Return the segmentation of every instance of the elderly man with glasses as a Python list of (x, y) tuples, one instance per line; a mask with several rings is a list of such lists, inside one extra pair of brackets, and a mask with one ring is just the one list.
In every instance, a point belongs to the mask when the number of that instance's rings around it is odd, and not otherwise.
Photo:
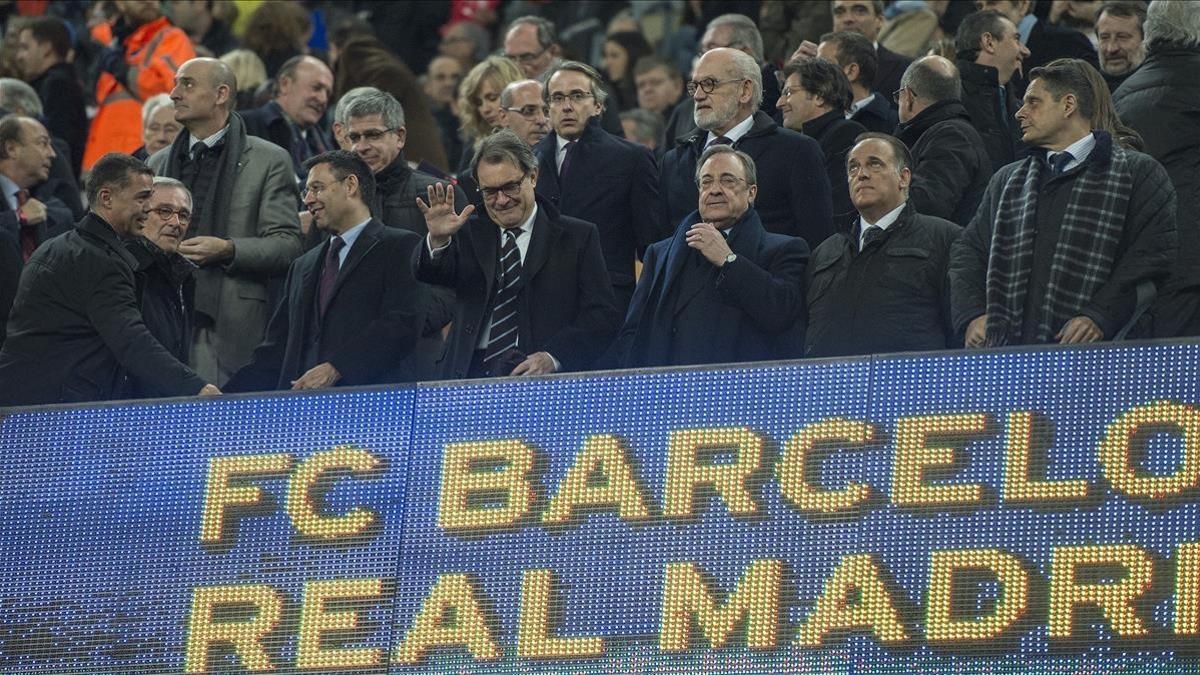
[(500, 98), (501, 110), (500, 120), (501, 126), (512, 130), (531, 147), (537, 144), (549, 131), (549, 107), (543, 100), (543, 87), (539, 81), (526, 79), (510, 83), (502, 90)]

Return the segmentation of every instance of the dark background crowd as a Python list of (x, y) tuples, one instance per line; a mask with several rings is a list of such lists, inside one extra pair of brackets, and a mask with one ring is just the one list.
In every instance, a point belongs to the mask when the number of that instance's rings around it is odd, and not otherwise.
[(0, 1), (0, 406), (656, 366), (1200, 335), (1200, 9), (1183, 0), (568, 0), (256, 1), (216, 0)]

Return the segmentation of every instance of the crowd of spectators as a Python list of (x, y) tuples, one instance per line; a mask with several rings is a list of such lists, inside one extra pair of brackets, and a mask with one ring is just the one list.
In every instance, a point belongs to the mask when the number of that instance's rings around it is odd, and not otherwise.
[(767, 0), (337, 2), (284, 0), (56, 1), (0, 4), (0, 406), (555, 373), (596, 369), (708, 364), (891, 352), (1200, 336), (1200, 13), (1188, 0)]

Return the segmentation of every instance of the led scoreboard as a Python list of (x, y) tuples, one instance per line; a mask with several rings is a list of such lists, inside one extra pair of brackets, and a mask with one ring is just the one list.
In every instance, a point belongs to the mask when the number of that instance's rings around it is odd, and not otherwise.
[(16, 410), (0, 418), (0, 673), (258, 672), (708, 672), (961, 673), (1196, 672), (1200, 667), (1200, 344), (1148, 343), (1119, 346), (960, 353), (438, 384), (327, 393)]

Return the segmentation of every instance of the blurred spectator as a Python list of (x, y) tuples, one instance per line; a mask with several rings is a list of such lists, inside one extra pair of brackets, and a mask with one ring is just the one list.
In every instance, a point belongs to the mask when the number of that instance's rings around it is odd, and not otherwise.
[(86, 172), (101, 156), (109, 152), (131, 153), (141, 145), (141, 102), (153, 95), (170, 91), (177, 66), (194, 57), (194, 49), (185, 32), (175, 27), (162, 15), (157, 0), (123, 0), (117, 4), (119, 16), (115, 22), (99, 24), (92, 29), (92, 38), (107, 48), (99, 56), (98, 64), (100, 72), (96, 85), (95, 98), (98, 109), (90, 126), (82, 167)]
[(631, 142), (608, 133), (600, 127), (598, 117), (607, 100), (600, 74), (589, 66), (580, 62), (564, 61), (551, 71), (543, 96), (543, 102), (549, 105), (552, 131), (533, 148), (539, 164), (537, 195), (555, 205), (562, 214), (595, 223), (618, 311), (623, 315), (633, 294), (635, 262), (640, 251), (666, 234), (664, 223), (658, 220), (659, 189), (656, 163), (651, 152)]
[(695, 108), (694, 118), (700, 129), (666, 152), (662, 161), (659, 182), (663, 224), (680, 222), (694, 207), (699, 195), (695, 180), (698, 157), (712, 144), (728, 144), (748, 154), (757, 166), (759, 182), (755, 208), (767, 231), (801, 237), (811, 244), (818, 244), (833, 232), (831, 192), (819, 145), (812, 138), (779, 126), (761, 108), (763, 92), (760, 78), (762, 71), (754, 59), (740, 50), (719, 48), (705, 53), (698, 62), (688, 86)]
[(637, 88), (633, 71), (638, 60), (652, 53), (652, 49), (640, 32), (619, 32), (608, 35), (604, 43), (603, 52), (604, 71), (618, 111), (623, 111), (637, 106)]
[(1177, 212), (1179, 258), (1154, 310), (1155, 335), (1159, 337), (1200, 336), (1200, 127), (1197, 123), (1196, 111), (1200, 110), (1200, 23), (1200, 13), (1193, 2), (1181, 0), (1157, 0), (1149, 5), (1144, 26), (1148, 55), (1143, 65), (1129, 76), (1114, 95), (1115, 108), (1123, 121), (1139, 132), (1145, 143), (1145, 151), (1163, 164), (1175, 187), (1179, 199)]
[(305, 54), (313, 31), (312, 21), (308, 11), (303, 5), (293, 0), (273, 0), (260, 3), (249, 17), (244, 33), (243, 46), (257, 54), (263, 61), (269, 78), (276, 79), (283, 64), (295, 57)]
[(940, 18), (949, 6), (951, 0), (936, 0), (930, 1), (918, 0), (914, 2), (890, 3), (885, 13), (886, 21), (875, 40), (880, 46), (911, 59), (926, 55), (931, 46), (944, 36)]
[(168, 0), (166, 4), (173, 23), (187, 32), (197, 48), (203, 47), (211, 56), (219, 57), (237, 48), (239, 44), (228, 24), (214, 15), (214, 0)]
[(430, 106), (431, 113), (438, 126), (447, 162), (446, 169), (453, 168), (448, 163), (457, 161), (463, 151), (458, 126), (457, 104), (456, 93), (466, 70), (457, 59), (446, 56), (438, 56), (431, 61), (423, 80), (423, 87)]
[(373, 86), (394, 96), (400, 103), (405, 111), (409, 134), (405, 152), (406, 159), (416, 164), (426, 162), (442, 170), (450, 169), (450, 165), (442, 145), (437, 125), (425, 101), (425, 95), (412, 71), (385, 47), (383, 43), (372, 37), (356, 37), (339, 46), (334, 90), (339, 93), (361, 86)]
[(976, 129), (983, 139), (994, 172), (1016, 159), (1022, 146), (1020, 128), (1014, 117), (1019, 105), (1012, 79), (1021, 72), (1022, 63), (1029, 55), (1028, 49), (1021, 44), (1019, 30), (1006, 16), (993, 10), (986, 10), (967, 15), (960, 24), (955, 41), (957, 49), (956, 66), (960, 72), (964, 105)]
[(935, 55), (944, 57), (953, 61), (957, 58), (957, 51), (954, 37), (943, 37), (931, 44), (929, 49), (926, 55)]
[(1052, 0), (1048, 19), (1049, 23), (1078, 32), (1088, 38), (1095, 50), (1099, 46), (1095, 32), (1095, 19), (1101, 0)]
[[(44, 184), (37, 186), (36, 191), (43, 198), (53, 196), (70, 210), (72, 222), (81, 218), (86, 214), (75, 177), (69, 165), (68, 148), (62, 140), (51, 135), (50, 140), (54, 153), (51, 163), (49, 177)], [(11, 78), (0, 78), (0, 110), (36, 119), (41, 123), (44, 118), (40, 100), (34, 90), (25, 82)]]
[(1084, 62), (1078, 60), (1064, 59), (1050, 63), (1056, 66), (1065, 65), (1077, 69), (1091, 84), (1095, 101), (1091, 119), (1092, 129), (1107, 131), (1119, 145), (1129, 150), (1144, 152), (1145, 148), (1144, 141), (1139, 133), (1120, 119), (1111, 98), (1107, 83), (1101, 73), (1094, 68), (1084, 67)]
[(1115, 91), (1126, 78), (1141, 65), (1146, 56), (1143, 25), (1146, 17), (1146, 4), (1137, 0), (1127, 1), (1111, 1), (1102, 3), (1096, 16), (1095, 27), (1101, 71), (1111, 91)]
[(437, 50), (440, 55), (456, 59), (464, 71), (472, 67), (487, 57), (491, 50), (491, 38), (487, 31), (479, 25), (470, 21), (461, 21), (445, 27)]
[(813, 358), (907, 351), (941, 350), (958, 345), (950, 318), (950, 286), (947, 274), (950, 249), (962, 230), (948, 221), (921, 213), (909, 197), (912, 158), (903, 143), (887, 135), (869, 133), (854, 145), (847, 158), (856, 215), (854, 227), (829, 238), (814, 251), (808, 266), (807, 284), (808, 326), (805, 355)]
[[(878, 37), (884, 22), (884, 4), (882, 0), (831, 0), (830, 7), (833, 18), (833, 32), (837, 34), (848, 32), (857, 33), (865, 38), (875, 56), (875, 63), (868, 78), (864, 78), (863, 88), (877, 92), (894, 106), (895, 102), (892, 92), (898, 90), (900, 77), (911, 59), (891, 51), (879, 44)], [(818, 45), (811, 42), (803, 42), (795, 51), (793, 58), (818, 56)], [(828, 39), (827, 34), (819, 38), (823, 43)], [(863, 123), (868, 129), (875, 130), (870, 125)], [(885, 129), (882, 133), (890, 133), (892, 129)]]
[(819, 40), (820, 36), (832, 31), (832, 14), (825, 2), (819, 1), (785, 0), (764, 2), (761, 6), (758, 24), (764, 47), (764, 60), (773, 63), (783, 63), (788, 61), (797, 45), (807, 41), (815, 45)]
[[(1034, 3), (1030, 0), (975, 0), (976, 7), (981, 10), (992, 9), (1004, 14), (1018, 29), (1021, 43), (1028, 49), (1029, 55), (1024, 61), (1022, 72), (1028, 72), (1059, 58), (1079, 58), (1098, 68), (1097, 54), (1089, 38), (1077, 31), (1056, 26), (1039, 19), (1032, 11)], [(1018, 99), (1024, 94), (1025, 78), (1019, 76), (1015, 81)]]
[(637, 61), (634, 70), (638, 107), (656, 113), (665, 121), (677, 105), (684, 99), (684, 84), (682, 76), (670, 61), (656, 56), (646, 56)]
[(836, 64), (817, 58), (805, 58), (793, 61), (784, 68), (784, 87), (777, 105), (783, 116), (783, 127), (811, 136), (820, 144), (831, 189), (834, 229), (838, 231), (846, 231), (857, 216), (850, 198), (845, 167), (847, 154), (857, 138), (867, 131), (862, 125), (844, 117), (852, 102), (851, 86), (845, 75)]
[(507, 85), (523, 78), (522, 72), (513, 60), (503, 57), (489, 57), (472, 68), (463, 80), (458, 90), (458, 110), (461, 121), (461, 127), (469, 141), (456, 173), (465, 174), (476, 149), (481, 141), (500, 125), (501, 108), (499, 95)]
[(890, 98), (884, 93), (870, 89), (868, 83), (876, 80), (875, 71), (877, 64), (876, 54), (870, 42), (858, 32), (843, 31), (822, 36), (817, 52), (817, 56), (840, 66), (851, 85), (853, 102), (846, 117), (859, 123), (869, 131), (892, 135), (899, 120)]
[(533, 148), (550, 130), (549, 109), (543, 98), (543, 87), (539, 81), (526, 79), (511, 83), (504, 88), (500, 97), (501, 110), (499, 126), (510, 129)]
[[(353, 0), (349, 5), (355, 15), (363, 18), (372, 29), (374, 36), (380, 39), (415, 73), (424, 72), (430, 60), (438, 54), (440, 31), (450, 18), (450, 3), (443, 0), (425, 0), (410, 2), (381, 2), (377, 0)], [(348, 3), (329, 3), (344, 6)]]
[(133, 261), (122, 241), (136, 236), (145, 220), (147, 203), (152, 191), (152, 170), (126, 154), (112, 153), (97, 160), (87, 183), (90, 213), (74, 229), (42, 246), (22, 275), (21, 291), (9, 317), (7, 338), (0, 352), (0, 406), (31, 405), (123, 399), (129, 397), (128, 378), (136, 378), (153, 396), (188, 396), (220, 393), (213, 385), (176, 359), (154, 337), (143, 322), (137, 296)]
[(50, 180), (52, 162), (56, 155), (45, 127), (33, 117), (9, 113), (0, 119), (0, 187), (3, 191), (3, 198), (0, 202), (0, 229), (19, 245), (22, 261), (28, 261), (36, 249), (46, 241), (72, 228), (74, 221), (71, 209), (53, 193), (55, 183)]
[(626, 139), (641, 145), (654, 152), (656, 157), (661, 157), (662, 153), (664, 122), (662, 116), (643, 108), (635, 108), (621, 113), (621, 119)]
[(236, 76), (238, 87), (235, 109), (241, 111), (259, 107), (255, 102), (256, 93), (259, 87), (268, 80), (265, 65), (257, 54), (247, 49), (239, 48), (227, 52), (221, 55), (219, 60), (227, 64)]
[(80, 175), (89, 124), (86, 114), (84, 93), (75, 69), (69, 61), (71, 50), (71, 35), (67, 25), (60, 19), (53, 17), (39, 17), (29, 21), (20, 29), (15, 58), (23, 79), (31, 84), (41, 100), (47, 127), (52, 135), (64, 140), (69, 150), (68, 162), (76, 179)]
[(913, 62), (906, 70), (901, 81), (899, 118), (901, 122), (895, 136), (908, 147), (912, 155), (909, 200), (918, 213), (943, 218), (964, 227), (970, 222), (992, 174), (991, 163), (983, 142), (961, 102), (961, 88), (959, 74), (951, 61), (939, 56), (926, 56)]
[(332, 137), (324, 126), (326, 110), (333, 91), (333, 75), (324, 63), (312, 56), (296, 56), (283, 64), (276, 79), (275, 99), (261, 107), (243, 112), (246, 133), (269, 141), (285, 149), (292, 158), (293, 172), (302, 172), (304, 162), (310, 157), (328, 151), (332, 144)]
[(233, 112), (236, 79), (227, 65), (215, 59), (197, 58), (180, 65), (172, 95), (178, 120), (185, 128), (171, 145), (146, 160), (157, 175), (180, 179), (193, 194), (192, 235), (180, 245), (180, 254), (196, 265), (196, 318), (190, 362), (209, 381), (223, 384), (236, 370), (249, 361), (253, 348), (261, 341), (270, 311), (267, 283), (272, 275), (282, 275), (302, 249), (297, 213), (298, 194), (288, 152), (270, 142), (247, 134), (241, 115)]
[(142, 107), (143, 146), (132, 153), (134, 157), (143, 161), (156, 152), (170, 145), (183, 127), (175, 119), (175, 111), (173, 102), (168, 94), (158, 94), (146, 100)]

